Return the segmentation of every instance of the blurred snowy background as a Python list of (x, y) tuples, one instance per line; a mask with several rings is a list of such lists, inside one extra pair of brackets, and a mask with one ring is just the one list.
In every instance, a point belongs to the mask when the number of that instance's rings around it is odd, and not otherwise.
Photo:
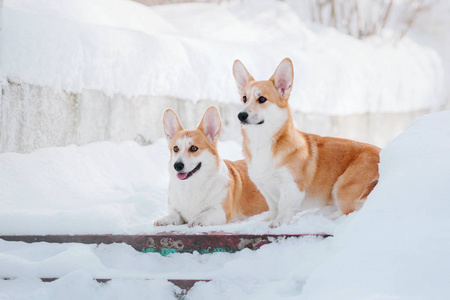
[[(237, 253), (176, 254), (163, 257), (155, 253), (140, 253), (125, 244), (95, 245), (6, 242), (0, 239), (0, 278), (15, 278), (0, 281), (0, 299), (175, 299), (176, 288), (163, 279), (209, 278), (214, 280), (195, 285), (186, 299), (312, 299), (316, 300), (403, 299), (450, 299), (450, 220), (447, 215), (450, 210), (450, 111), (437, 112), (450, 108), (450, 1), (442, 0), (260, 0), (191, 2), (164, 0), (49, 0), (0, 0), (1, 15), (0, 172), (0, 234), (142, 234), (162, 231), (198, 232), (219, 231), (246, 233), (331, 233), (334, 238), (286, 240), (261, 247), (258, 251), (245, 250)], [(219, 150), (221, 157), (234, 160), (242, 158), (239, 127), (236, 116), (240, 106), (231, 68), (233, 61), (239, 57), (256, 79), (268, 79), (283, 57), (292, 57), (295, 70), (295, 81), (290, 101), (298, 129), (308, 132), (351, 138), (381, 145), (380, 180), (361, 210), (334, 221), (314, 212), (300, 212), (292, 223), (270, 230), (261, 215), (222, 226), (189, 228), (185, 225), (155, 228), (152, 221), (166, 213), (169, 151), (162, 135), (161, 114), (168, 106), (175, 108), (186, 128), (194, 128), (209, 104), (219, 106), (224, 125)], [(99, 285), (93, 277), (114, 278), (110, 283)], [(38, 277), (61, 277), (54, 282), (44, 284)]]
[[(434, 0), (325, 0), (202, 1), (207, 3), (176, 1), (141, 0), (146, 6), (138, 2), (119, 0), (5, 0), (2, 9), (1, 52), (2, 61), (0, 123), (0, 152), (29, 152), (42, 147), (76, 145), (106, 140), (115, 142), (134, 140), (140, 144), (149, 144), (162, 136), (161, 117), (163, 110), (169, 106), (174, 108), (188, 127), (195, 126), (208, 105), (218, 105), (224, 121), (222, 140), (240, 141), (239, 125), (235, 118), (240, 106), (231, 68), (234, 59), (241, 59), (256, 79), (268, 79), (284, 56), (294, 61), (295, 81), (290, 101), (298, 128), (306, 132), (350, 138), (372, 143), (382, 147), (420, 115), (449, 107), (450, 91), (450, 63), (449, 2)], [(178, 4), (154, 5), (174, 2)]]

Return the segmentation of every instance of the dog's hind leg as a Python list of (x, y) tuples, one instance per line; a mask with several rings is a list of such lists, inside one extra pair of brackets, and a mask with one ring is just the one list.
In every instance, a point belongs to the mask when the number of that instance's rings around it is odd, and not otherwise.
[(368, 195), (378, 182), (378, 158), (368, 153), (363, 153), (352, 162), (344, 173), (337, 180), (333, 188), (333, 197), (336, 205), (344, 214), (348, 214), (356, 210), (360, 209)]

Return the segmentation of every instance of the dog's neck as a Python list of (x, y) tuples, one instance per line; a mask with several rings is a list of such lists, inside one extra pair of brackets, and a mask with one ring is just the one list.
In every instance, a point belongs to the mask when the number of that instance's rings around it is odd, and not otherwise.
[(243, 151), (244, 155), (247, 159), (251, 159), (252, 154), (264, 148), (271, 147), (276, 144), (279, 138), (286, 134), (288, 134), (295, 129), (290, 108), (286, 106), (284, 116), (278, 120), (274, 120), (266, 119), (263, 125), (241, 125), (241, 131), (243, 138)]

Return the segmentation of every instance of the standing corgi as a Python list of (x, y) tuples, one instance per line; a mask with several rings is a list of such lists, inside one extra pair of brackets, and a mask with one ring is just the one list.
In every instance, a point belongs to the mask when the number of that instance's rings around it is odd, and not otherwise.
[(334, 205), (339, 209), (335, 215), (348, 214), (360, 208), (368, 195), (378, 182), (379, 147), (350, 140), (330, 137), (324, 137), (299, 131), (294, 127), (291, 110), (288, 101), (293, 82), (293, 66), (290, 58), (285, 58), (279, 65), (270, 79), (266, 81), (255, 81), (241, 62), (236, 60), (233, 66), (233, 73), (242, 102), (244, 106), (238, 115), (241, 125), (244, 155), (248, 166), (250, 179), (254, 182), (265, 198), (269, 207), (268, 219), (272, 228), (290, 222), (295, 213), (301, 209)]
[(171, 158), (169, 164), (170, 181), (169, 186), (169, 214), (154, 222), (155, 226), (176, 225), (186, 223), (190, 226), (202, 226), (224, 224), (236, 219), (240, 219), (261, 213), (268, 210), (267, 203), (256, 187), (250, 180), (247, 174), (247, 166), (244, 160), (234, 162), (220, 159), (217, 148), (217, 144), (221, 129), (221, 120), (219, 112), (216, 107), (212, 106), (207, 109), (196, 130), (186, 131), (182, 126), (176, 113), (171, 109), (167, 109), (163, 115), (163, 125), (165, 134), (171, 153)]

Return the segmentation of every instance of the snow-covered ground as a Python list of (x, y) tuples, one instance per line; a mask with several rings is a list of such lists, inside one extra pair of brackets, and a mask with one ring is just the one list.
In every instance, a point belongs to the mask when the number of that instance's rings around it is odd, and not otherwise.
[(390, 143), (381, 153), (380, 172), (380, 181), (369, 197), (363, 209), (348, 220), (336, 235), (331, 255), (309, 277), (302, 293), (305, 299), (450, 299), (450, 259), (449, 255), (450, 243), (450, 219), (447, 213), (450, 207), (449, 185), (450, 181), (450, 111), (424, 116), (417, 121), (401, 135)]
[[(161, 127), (154, 125), (166, 106), (176, 105), (182, 115), (195, 115), (194, 103), (205, 101), (224, 107), (220, 110), (226, 120), (224, 137), (239, 141), (239, 130), (234, 126), (238, 100), (231, 68), (234, 59), (241, 59), (256, 79), (267, 79), (285, 56), (293, 59), (295, 70), (295, 80), (291, 100), (297, 122), (303, 125), (301, 129), (320, 134), (354, 138), (383, 146), (419, 114), (440, 109), (446, 104), (443, 92), (444, 71), (441, 59), (436, 50), (407, 37), (396, 43), (387, 38), (375, 37), (359, 40), (331, 28), (306, 24), (290, 2), (270, 0), (224, 2), (220, 4), (208, 3), (193, 3), (147, 7), (127, 0), (5, 0), (3, 11), (3, 26), (0, 35), (2, 52), (2, 113), (0, 130), (5, 140), (0, 147), (0, 151), (28, 152), (41, 147), (81, 144), (103, 140), (118, 141), (131, 140), (139, 136), (151, 141), (161, 136)], [(388, 129), (376, 130), (384, 119), (389, 120)]]
[[(423, 116), (381, 152), (380, 180), (361, 211), (333, 221), (311, 212), (299, 213), (293, 223), (270, 230), (260, 214), (248, 220), (220, 226), (190, 228), (186, 226), (154, 227), (152, 221), (166, 213), (168, 177), (167, 164), (169, 155), (160, 124), (161, 112), (169, 106), (174, 107), (187, 127), (194, 127), (208, 105), (218, 104), (224, 121), (223, 138), (238, 140), (240, 135), (236, 118), (239, 105), (231, 65), (236, 58), (240, 58), (257, 79), (268, 79), (281, 59), (288, 56), (294, 60), (295, 80), (291, 100), (297, 125), (301, 130), (366, 140), (382, 146), (421, 113), (441, 109), (445, 104), (443, 80), (448, 82), (448, 53), (447, 5), (432, 10), (418, 22), (422, 29), (393, 44), (388, 36), (358, 40), (330, 28), (305, 23), (292, 1), (234, 1), (217, 4), (189, 4), (148, 7), (126, 0), (5, 0), (2, 11), (1, 44), (0, 151), (34, 151), (28, 154), (0, 153), (0, 234), (141, 234), (170, 230), (197, 233), (212, 231), (251, 233), (332, 233), (335, 238), (286, 240), (264, 246), (259, 250), (233, 253), (159, 255), (152, 253), (139, 253), (127, 245), (31, 244), (0, 241), (0, 278), (12, 277), (17, 279), (0, 282), (0, 299), (171, 299), (176, 288), (163, 279), (208, 278), (214, 281), (196, 284), (187, 297), (193, 299), (428, 299), (450, 299), (450, 222), (446, 214), (449, 210), (450, 155), (450, 111)], [(225, 140), (219, 144), (222, 157), (234, 160), (242, 157), (240, 143)], [(97, 284), (92, 277), (109, 277), (115, 279), (107, 284)], [(53, 283), (42, 283), (37, 277), (62, 277)], [(104, 140), (121, 142), (91, 142)]]
[[(450, 173), (450, 111), (424, 116), (381, 151), (380, 180), (361, 211), (334, 221), (309, 213), (302, 215), (292, 224), (271, 231), (259, 216), (234, 224), (204, 228), (170, 227), (185, 232), (220, 230), (248, 233), (279, 232), (332, 232), (336, 237), (323, 240), (314, 239), (288, 240), (263, 246), (260, 250), (235, 253), (195, 254), (175, 254), (165, 257), (152, 253), (142, 254), (126, 245), (95, 246), (72, 244), (59, 245), (42, 243), (34, 244), (0, 241), (0, 277), (15, 277), (19, 279), (0, 282), (0, 297), (19, 299), (59, 299), (63, 297), (74, 299), (147, 298), (170, 299), (175, 288), (162, 278), (213, 278), (212, 282), (196, 284), (187, 297), (191, 299), (403, 299), (446, 299), (450, 297), (450, 260), (448, 254), (450, 247), (450, 221), (447, 217)], [(152, 220), (165, 213), (168, 177), (167, 171), (168, 151), (164, 140), (160, 140), (155, 144), (143, 147), (130, 142), (120, 144), (98, 143), (86, 146), (43, 149), (29, 154), (0, 153), (0, 234), (56, 233), (152, 233), (163, 229), (153, 227)], [(233, 142), (220, 143), (220, 154), (233, 160), (241, 157), (239, 145)], [(99, 284), (91, 280), (92, 276), (118, 278), (107, 284)], [(36, 277), (62, 277), (53, 283), (41, 283)], [(129, 278), (156, 278), (150, 281)]]

